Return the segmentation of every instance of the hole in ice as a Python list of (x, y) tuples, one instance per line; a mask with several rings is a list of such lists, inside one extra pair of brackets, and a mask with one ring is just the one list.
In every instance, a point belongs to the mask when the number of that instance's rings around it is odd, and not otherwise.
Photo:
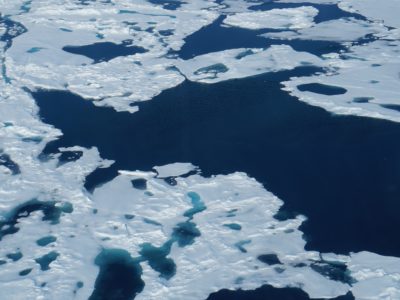
[(251, 240), (242, 240), (244, 241), (240, 241), (234, 244), (236, 248), (237, 248), (243, 253), (247, 253), (247, 251), (244, 247), (244, 245), (250, 244), (251, 242)]
[(347, 268), (346, 264), (345, 264), (341, 262), (330, 262), (323, 260), (322, 260), (318, 262), (313, 262), (310, 266), (314, 271), (332, 280), (339, 281), (344, 283), (351, 284), (350, 285), (356, 282), (354, 278), (352, 277), (351, 277), (350, 273)]
[(173, 177), (167, 177), (163, 179), (165, 180), (164, 181), (171, 186), (176, 186), (177, 184), (177, 182), (175, 178)]
[(226, 215), (226, 217), (234, 217), (237, 215), (235, 213), (239, 210), (237, 209), (231, 209), (233, 210), (229, 210)]
[(42, 247), (46, 246), (51, 243), (55, 242), (58, 239), (54, 236), (48, 236), (41, 238), (36, 241), (37, 245)]
[(29, 217), (32, 212), (42, 211), (43, 215), (42, 220), (44, 221), (48, 221), (52, 224), (58, 224), (62, 213), (71, 213), (73, 208), (71, 203), (61, 203), (54, 201), (42, 202), (35, 199), (27, 202), (19, 206), (13, 210), (7, 215), (5, 217), (5, 221), (0, 221), (0, 241), (4, 235), (14, 234), (20, 230), (17, 226), (19, 218), (24, 218)]
[(18, 251), (14, 253), (10, 253), (5, 256), (15, 262), (16, 261), (20, 260), (23, 256), (23, 254), (19, 251)]
[(161, 36), (170, 36), (174, 34), (174, 30), (168, 29), (170, 30), (160, 30), (158, 31)]
[(82, 151), (63, 151), (59, 157), (59, 165), (61, 165), (68, 162), (75, 161), (82, 157), (83, 153)]
[(139, 53), (144, 53), (149, 51), (141, 47), (135, 46), (131, 46), (127, 43), (116, 44), (109, 42), (99, 42), (90, 45), (78, 46), (64, 46), (61, 50), (74, 54), (82, 55), (91, 58), (95, 63), (107, 61), (120, 56), (124, 56), (133, 55)]
[(355, 97), (354, 99), (353, 97), (353, 102), (358, 103), (367, 103), (375, 98), (373, 97)]
[(39, 143), (43, 140), (42, 139), (41, 137), (25, 137), (27, 138), (22, 138), (22, 141), (26, 142), (30, 142), (38, 144)]
[(31, 48), (28, 50), (27, 49), (27, 53), (34, 53), (38, 52), (43, 49), (45, 48), (39, 47), (33, 47)]
[(249, 49), (247, 50), (246, 50), (236, 55), (238, 56), (234, 57), (239, 60), (247, 56), (255, 54), (253, 53), (255, 52), (250, 49)]
[(284, 268), (280, 267), (275, 267), (274, 270), (279, 274), (283, 273), (285, 270)]
[(197, 75), (204, 74), (209, 74), (212, 76), (209, 78), (216, 78), (218, 73), (224, 73), (228, 72), (229, 69), (225, 65), (221, 63), (217, 63), (209, 66), (200, 68), (193, 73), (193, 74)]
[(265, 254), (258, 256), (257, 259), (262, 262), (266, 264), (271, 265), (282, 264), (279, 259), (277, 255), (275, 254)]
[(241, 230), (242, 227), (240, 227), (242, 226), (236, 223), (230, 223), (228, 224), (223, 224), (223, 226), (227, 227), (233, 230)]
[(141, 190), (146, 190), (147, 186), (147, 180), (142, 178), (138, 178), (138, 179), (131, 180), (131, 183), (134, 188)]
[(157, 226), (162, 226), (162, 224), (158, 222), (148, 218), (143, 218), (143, 220), (145, 223)]
[(194, 215), (203, 211), (207, 208), (203, 202), (202, 202), (201, 198), (197, 193), (193, 192), (191, 192), (187, 193), (187, 195), (190, 199), (193, 206), (194, 207), (188, 210), (184, 213), (184, 216), (190, 218), (188, 219), (192, 219)]
[(19, 272), (20, 277), (21, 276), (25, 276), (29, 274), (32, 270), (32, 268), (28, 268), (26, 269), (25, 269)]
[(134, 299), (138, 293), (140, 293), (143, 289), (145, 284), (141, 277), (142, 273), (142, 269), (138, 261), (132, 258), (130, 254), (126, 251), (121, 249), (103, 249), (97, 256), (94, 263), (101, 268), (95, 282), (94, 290), (88, 300), (128, 299)]
[(74, 31), (66, 28), (58, 28), (62, 31), (67, 32), (72, 32)]
[(124, 215), (125, 219), (130, 220), (132, 220), (135, 216), (131, 214), (126, 214)]
[(302, 84), (297, 86), (298, 90), (321, 94), (326, 95), (337, 95), (344, 94), (348, 91), (342, 87), (327, 85), (319, 83), (310, 83), (308, 84)]
[(199, 237), (201, 234), (195, 223), (194, 223), (187, 221), (188, 222), (179, 223), (173, 230), (172, 236), (173, 240), (177, 242), (180, 247), (185, 247), (185, 246), (193, 244), (196, 237)]
[(48, 253), (39, 258), (35, 259), (35, 261), (39, 264), (42, 271), (45, 271), (50, 269), (50, 264), (54, 261), (56, 260), (59, 255), (59, 253), (55, 251), (52, 251)]
[(151, 268), (159, 273), (161, 277), (169, 279), (175, 275), (176, 271), (176, 266), (174, 262), (171, 258), (167, 258), (167, 257), (171, 250), (172, 242), (171, 240), (160, 247), (156, 247), (148, 243), (142, 244), (141, 247), (140, 254), (144, 260), (147, 260)]
[(13, 161), (12, 160), (9, 155), (3, 152), (4, 151), (0, 149), (0, 166), (3, 166), (9, 169), (12, 173), (14, 175), (20, 174), (20, 169), (18, 165)]
[(78, 281), (75, 286), (74, 293), (75, 294), (77, 293), (79, 289), (81, 289), (84, 285), (85, 284), (81, 281)]

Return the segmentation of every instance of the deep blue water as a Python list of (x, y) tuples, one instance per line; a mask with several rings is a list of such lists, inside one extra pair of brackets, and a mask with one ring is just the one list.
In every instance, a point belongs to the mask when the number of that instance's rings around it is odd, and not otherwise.
[(57, 152), (57, 147), (79, 145), (87, 147), (97, 146), (103, 157), (116, 160), (115, 164), (107, 169), (99, 169), (87, 178), (86, 185), (89, 189), (116, 176), (118, 169), (150, 170), (153, 166), (176, 162), (190, 162), (201, 167), (204, 176), (243, 171), (254, 177), (285, 202), (280, 217), (298, 212), (306, 215), (309, 219), (302, 228), (308, 239), (307, 248), (327, 252), (347, 253), (351, 251), (367, 250), (386, 255), (400, 256), (400, 243), (395, 237), (400, 224), (397, 212), (400, 208), (400, 140), (400, 124), (367, 118), (334, 116), (321, 109), (304, 104), (281, 90), (279, 82), (293, 76), (308, 74), (313, 71), (305, 68), (294, 71), (277, 73), (207, 85), (187, 81), (175, 88), (165, 91), (151, 101), (139, 104), (140, 111), (134, 114), (115, 112), (112, 108), (96, 107), (90, 102), (67, 92), (41, 91), (33, 94), (40, 108), (40, 114), (44, 121), (61, 129), (64, 134), (60, 139), (47, 145), (45, 153)]
[[(38, 91), (33, 93), (44, 121), (61, 129), (64, 134), (60, 139), (47, 145), (44, 154), (57, 153), (57, 148), (77, 145), (98, 147), (102, 157), (115, 160), (115, 164), (107, 169), (99, 169), (87, 178), (86, 187), (90, 190), (116, 176), (119, 169), (150, 170), (153, 166), (176, 162), (191, 162), (200, 167), (204, 176), (242, 171), (257, 179), (269, 190), (281, 198), (285, 204), (276, 218), (289, 218), (300, 212), (310, 218), (301, 228), (308, 240), (306, 248), (326, 252), (344, 253), (366, 250), (386, 255), (400, 256), (400, 242), (396, 237), (399, 226), (400, 170), (400, 124), (366, 118), (333, 116), (319, 108), (308, 106), (280, 90), (280, 82), (292, 76), (310, 75), (317, 69), (303, 68), (292, 71), (275, 73), (210, 85), (205, 85), (186, 81), (178, 87), (165, 91), (151, 101), (139, 104), (140, 112), (133, 114), (115, 112), (112, 108), (96, 107), (90, 102), (68, 92), (54, 91)], [(95, 260), (100, 270), (91, 299), (132, 299), (144, 288), (139, 261), (147, 260), (165, 279), (174, 275), (174, 261), (167, 259), (169, 243), (165, 248), (155, 248), (145, 244), (139, 260), (131, 257), (126, 251), (118, 249), (104, 249)], [(178, 53), (181, 58), (186, 59), (202, 54), (241, 47), (267, 47), (274, 44), (287, 44), (299, 51), (307, 51), (317, 55), (344, 50), (339, 43), (315, 41), (286, 41), (266, 39), (258, 35), (272, 30), (251, 30), (222, 27), (222, 17), (187, 38), (184, 46)], [(252, 291), (233, 291), (223, 290), (209, 296), (208, 300), (265, 300), (272, 299), (293, 300), (309, 299), (305, 293), (295, 288), (275, 289), (268, 285)], [(43, 210), (44, 221), (57, 222), (62, 212), (54, 210), (53, 204), (30, 202), (10, 214), (6, 222), (0, 223), (0, 236), (16, 232), (19, 217), (28, 217), (32, 211)], [(90, 57), (98, 62), (142, 50), (124, 44), (98, 43), (63, 50)], [(200, 233), (190, 216), (202, 207), (199, 203), (193, 200), (193, 209), (187, 212), (188, 221), (177, 225), (168, 243), (176, 242), (181, 246), (189, 245)], [(313, 264), (313, 269), (335, 280), (350, 282), (345, 267), (328, 265), (322, 262)], [(320, 11), (315, 22), (344, 17), (364, 18), (341, 11), (336, 5), (315, 5)], [(59, 254), (53, 251), (36, 260), (46, 270)], [(300, 6), (268, 2), (252, 6), (254, 10)], [(344, 92), (331, 87), (311, 85), (304, 87), (325, 94)], [(82, 153), (66, 152), (61, 155), (60, 162), (64, 163), (79, 158)], [(177, 9), (180, 1), (150, 0), (169, 9)], [(263, 256), (264, 262), (279, 265), (279, 261), (270, 256)], [(134, 187), (143, 189), (145, 182), (132, 182)], [(39, 243), (51, 243), (51, 237), (44, 237)], [(336, 299), (349, 300), (355, 298), (350, 294)], [(12, 168), (11, 162), (3, 158), (0, 162)], [(31, 270), (27, 269), (20, 272), (21, 277), (27, 275)], [(89, 4), (93, 0), (81, 0), (81, 4)], [(237, 246), (245, 250), (245, 241)], [(84, 285), (77, 282), (77, 290)], [(12, 36), (6, 38), (11, 45)], [(20, 33), (25, 29), (18, 26)]]
[[(213, 52), (245, 47), (254, 48), (267, 48), (272, 45), (278, 45), (285, 44), (290, 46), (297, 51), (306, 51), (313, 54), (318, 55), (334, 52), (338, 52), (345, 49), (341, 44), (335, 42), (325, 41), (314, 41), (288, 40), (272, 39), (259, 36), (260, 34), (277, 31), (265, 29), (259, 30), (254, 30), (232, 27), (226, 27), (221, 25), (225, 16), (221, 16), (211, 24), (203, 28), (186, 38), (183, 47), (177, 53), (181, 59), (189, 59), (196, 56)], [(208, 41), (206, 44), (204, 41)]]

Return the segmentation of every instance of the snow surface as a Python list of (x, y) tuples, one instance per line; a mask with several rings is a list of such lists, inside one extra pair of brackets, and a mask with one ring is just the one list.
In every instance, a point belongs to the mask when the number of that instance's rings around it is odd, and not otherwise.
[(355, 41), (369, 34), (376, 34), (386, 30), (383, 25), (361, 20), (357, 20), (352, 18), (346, 19), (338, 19), (319, 23), (307, 28), (302, 29), (295, 31), (287, 31), (266, 33), (266, 34), (261, 35), (269, 38), (282, 39), (318, 40), (327, 41), (348, 42)]
[(190, 81), (197, 81), (205, 83), (214, 83), (227, 80), (247, 77), (269, 72), (273, 72), (293, 69), (297, 67), (306, 65), (323, 66), (324, 62), (319, 58), (306, 52), (298, 52), (294, 50), (289, 46), (285, 45), (274, 45), (266, 49), (256, 48), (257, 49), (244, 48), (228, 50), (202, 55), (186, 61), (181, 61), (176, 64), (179, 69)]
[(275, 29), (301, 29), (310, 27), (313, 23), (314, 17), (318, 14), (318, 10), (316, 8), (309, 6), (304, 6), (298, 8), (276, 9), (269, 10), (267, 11), (239, 13), (227, 16), (224, 20), (224, 24), (236, 27), (251, 29), (262, 29), (266, 28)]

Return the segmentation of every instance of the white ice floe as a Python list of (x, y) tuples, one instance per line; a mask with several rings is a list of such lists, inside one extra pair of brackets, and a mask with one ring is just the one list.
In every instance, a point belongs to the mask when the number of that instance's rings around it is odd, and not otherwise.
[[(400, 68), (400, 59), (399, 55), (400, 47), (400, 41), (389, 41), (379, 40), (365, 45), (351, 47), (349, 53), (327, 57), (325, 61), (332, 68), (332, 72), (308, 77), (292, 78), (291, 80), (284, 83), (285, 89), (301, 100), (313, 105), (319, 106), (337, 114), (343, 114), (363, 116), (387, 119), (394, 121), (400, 121), (400, 111), (395, 108), (400, 105), (400, 80), (398, 76)], [(340, 87), (346, 89), (346, 93), (338, 95), (333, 95), (329, 96), (313, 92), (301, 91), (297, 88), (301, 84), (318, 83), (327, 85)]]
[(290, 40), (294, 39), (309, 40), (336, 41), (337, 42), (350, 42), (355, 41), (369, 34), (377, 34), (386, 31), (382, 24), (379, 24), (362, 20), (357, 20), (353, 18), (343, 18), (319, 23), (307, 28), (294, 31), (271, 32), (261, 35), (269, 38), (280, 39), (286, 39)]
[[(172, 68), (175, 59), (165, 58), (170, 50), (179, 50), (187, 36), (215, 20), (219, 14), (207, 9), (211, 5), (206, 1), (198, 1), (196, 5), (187, 5), (184, 10), (170, 11), (141, 0), (133, 4), (131, 1), (121, 1), (116, 5), (94, 2), (85, 6), (79, 5), (73, 1), (36, 1), (31, 3), (29, 13), (15, 14), (12, 19), (21, 23), (27, 28), (27, 32), (13, 40), (13, 45), (5, 55), (8, 76), (16, 85), (34, 88), (68, 89), (88, 99), (96, 100), (97, 105), (113, 106), (118, 111), (123, 110), (133, 112), (138, 110), (130, 104), (139, 101), (149, 100), (165, 89), (176, 86), (185, 78)], [(72, 54), (62, 50), (64, 46), (83, 46), (103, 42), (111, 42), (119, 44), (127, 40), (132, 40), (133, 45), (146, 49), (147, 53), (120, 57), (101, 63), (93, 64), (91, 59), (82, 55)], [(13, 8), (9, 8), (12, 13)]]
[(245, 48), (228, 50), (202, 55), (186, 61), (179, 61), (176, 65), (179, 69), (189, 80), (207, 83), (214, 83), (226, 80), (247, 77), (269, 72), (274, 72), (293, 69), (300, 66), (323, 66), (324, 62), (319, 58), (306, 52), (298, 52), (293, 50), (290, 46), (284, 45), (274, 45), (266, 49), (255, 49)]
[(166, 177), (175, 176), (179, 176), (184, 175), (190, 172), (198, 170), (196, 169), (198, 168), (190, 163), (175, 163), (171, 164), (162, 166), (157, 166), (153, 168), (158, 172), (158, 177), (162, 178)]
[(354, 284), (352, 291), (356, 299), (389, 299), (387, 300), (396, 299), (400, 299), (400, 260), (396, 257), (385, 257), (369, 252), (359, 252), (361, 253), (352, 254), (349, 265), (349, 269), (352, 275), (358, 282)]
[(385, 3), (372, 0), (365, 0), (361, 1), (355, 0), (340, 0), (339, 7), (345, 10), (358, 13), (366, 17), (374, 20), (383, 22), (385, 25), (393, 27), (400, 28), (400, 19), (398, 15), (400, 4), (400, 0), (385, 0)]
[(273, 29), (298, 29), (311, 27), (314, 17), (318, 14), (318, 10), (311, 6), (303, 6), (305, 7), (281, 9), (275, 9), (264, 11), (260, 11), (240, 13), (229, 15), (224, 19), (224, 24), (231, 26), (252, 29), (262, 29), (266, 28)]

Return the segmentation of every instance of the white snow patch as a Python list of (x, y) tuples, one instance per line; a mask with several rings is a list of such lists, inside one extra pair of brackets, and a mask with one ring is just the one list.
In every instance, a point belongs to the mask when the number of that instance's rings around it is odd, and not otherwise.
[(179, 176), (184, 175), (192, 171), (194, 171), (198, 169), (197, 167), (190, 163), (172, 163), (174, 164), (170, 164), (162, 166), (155, 166), (154, 168), (157, 172), (158, 173), (158, 177), (161, 178), (172, 176)]
[(186, 61), (179, 61), (176, 65), (187, 78), (192, 81), (197, 81), (205, 83), (214, 83), (226, 80), (247, 77), (269, 72), (274, 72), (293, 69), (300, 66), (321, 66), (325, 63), (316, 56), (305, 52), (298, 52), (293, 50), (290, 46), (284, 45), (274, 45), (266, 49), (259, 48), (255, 49), (245, 48), (228, 50), (202, 55)]
[(297, 29), (306, 28), (312, 26), (314, 17), (318, 14), (318, 10), (311, 6), (305, 6), (297, 8), (274, 9), (266, 11), (238, 13), (227, 16), (224, 21), (224, 24), (231, 26), (252, 29), (262, 29), (266, 28), (275, 29)]

